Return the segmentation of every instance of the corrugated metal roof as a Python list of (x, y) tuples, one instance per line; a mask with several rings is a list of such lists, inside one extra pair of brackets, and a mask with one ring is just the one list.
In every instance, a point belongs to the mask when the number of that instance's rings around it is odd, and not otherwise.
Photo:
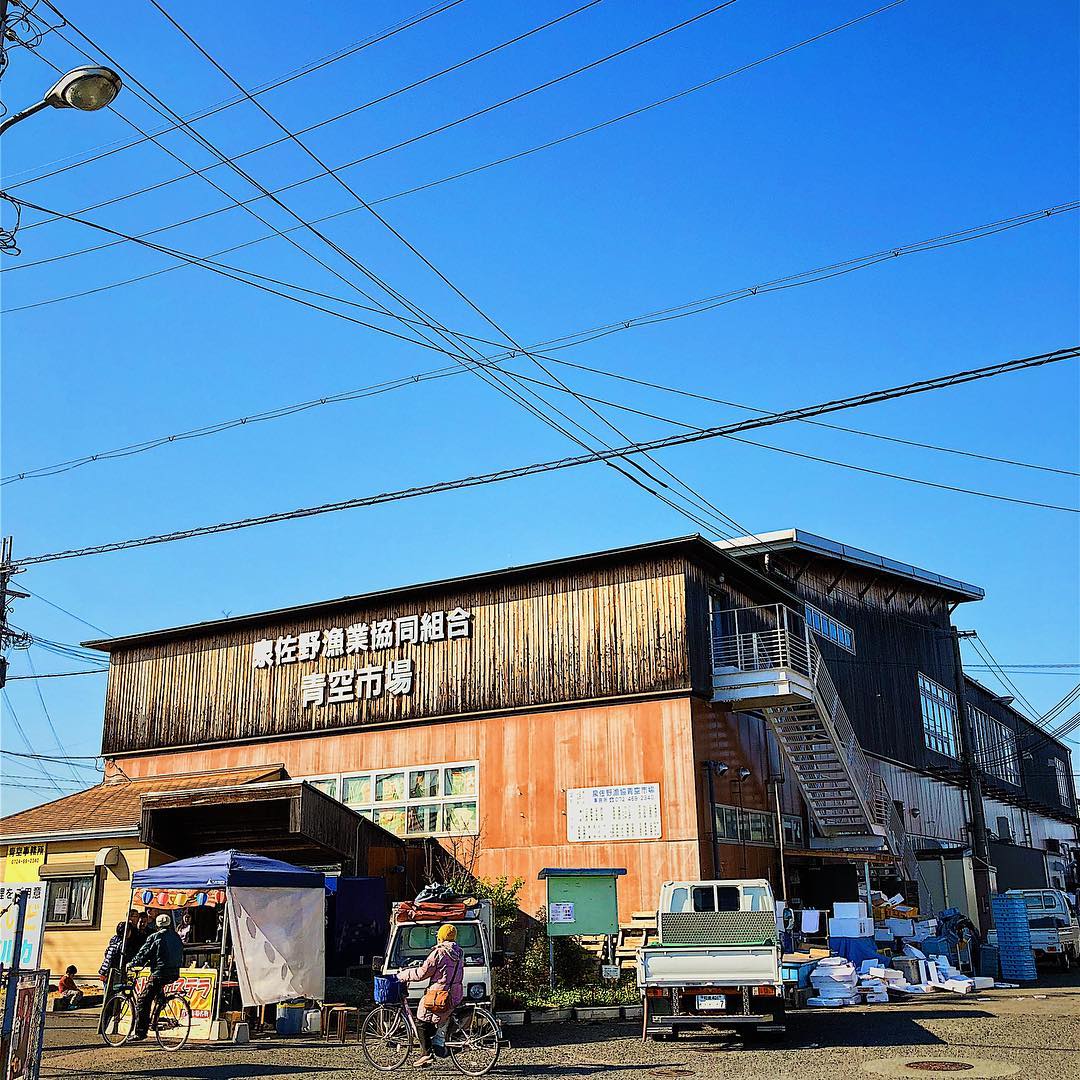
[(0, 819), (0, 838), (46, 835), (52, 836), (65, 831), (82, 831), (88, 829), (128, 829), (139, 824), (141, 809), (141, 795), (158, 792), (217, 787), (280, 778), (285, 768), (278, 764), (209, 772), (170, 775), (136, 779), (110, 779), (96, 786)]
[(984, 598), (986, 592), (980, 587), (855, 547), (837, 542), (800, 529), (785, 530), (715, 542), (716, 547), (736, 553), (753, 553), (786, 549), (802, 550), (930, 585), (964, 600), (978, 600)]
[(985, 594), (981, 588), (797, 529), (790, 529), (724, 541), (712, 541), (694, 534), (509, 567), (452, 578), (440, 579), (222, 619), (85, 642), (84, 646), (106, 652), (167, 637), (189, 637), (230, 628), (279, 620), (285, 617), (299, 618), (316, 611), (323, 612), (330, 608), (373, 603), (391, 597), (398, 598), (431, 592), (469, 589), (483, 583), (514, 576), (530, 575), (548, 570), (631, 558), (666, 549), (693, 547), (715, 558), (717, 552), (735, 556), (785, 548), (797, 548), (916, 581), (939, 589), (960, 600), (980, 600)]

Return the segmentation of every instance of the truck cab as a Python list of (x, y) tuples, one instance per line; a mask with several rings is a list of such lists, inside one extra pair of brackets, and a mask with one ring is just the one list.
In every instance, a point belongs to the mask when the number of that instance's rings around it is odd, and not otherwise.
[(676, 1037), (681, 1029), (711, 1027), (743, 1027), (774, 1035), (784, 1031), (784, 1006), (780, 940), (771, 885), (763, 878), (701, 881), (668, 881), (661, 886), (658, 907), (659, 943), (637, 951), (637, 979), (645, 1006), (645, 1034), (657, 1039)]
[[(433, 921), (397, 921), (402, 905), (395, 904), (386, 952), (381, 963), (381, 975), (392, 976), (405, 967), (419, 965), (436, 945), (438, 928), (445, 923), (455, 926), (457, 931), (456, 942), (465, 955), (463, 981), (465, 1000), (481, 1004), (491, 1005), (493, 983), (492, 970), (499, 959), (494, 951), (494, 922), (491, 901), (480, 900), (466, 910), (464, 918)], [(408, 984), (409, 1001), (418, 1002), (429, 984), (426, 980)]]

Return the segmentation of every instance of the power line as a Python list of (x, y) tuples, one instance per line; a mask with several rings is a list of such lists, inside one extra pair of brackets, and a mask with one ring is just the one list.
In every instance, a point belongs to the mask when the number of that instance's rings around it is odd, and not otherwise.
[[(0, 690), (5, 705), (28, 752), (26, 755), (17, 755), (13, 752), (0, 750), (0, 753), (10, 754), (14, 756), (34, 758), (38, 758), (28, 737), (11, 702), (6, 690)], [(42, 759), (34, 762), (44, 778), (58, 791), (63, 792), (58, 782), (45, 767)]]
[(62, 672), (47, 673), (27, 675), (8, 675), (6, 681), (56, 678), (78, 676), (92, 674), (108, 674), (109, 667), (99, 667), (99, 668)]
[(76, 614), (68, 609), (57, 604), (31, 589), (24, 584), (20, 583), (21, 587), (34, 598), (59, 611), (87, 627), (103, 634), (108, 635), (108, 631)]
[[(515, 36), (471, 55), (460, 61), (354, 106), (335, 115), (299, 129), (295, 134), (300, 135), (315, 131), (424, 86), (530, 38), (600, 4), (603, 0), (588, 0), (584, 4)], [(223, 166), (224, 162), (215, 162), (198, 168), (192, 167), (186, 172), (158, 182), (134, 193), (112, 198), (85, 208), (80, 213), (110, 205), (153, 191), (158, 191), (194, 176), (199, 176)], [(281, 137), (258, 145), (233, 156), (231, 161), (239, 161), (287, 142), (287, 137)], [(133, 146), (148, 140), (139, 138), (126, 145)], [(263, 92), (252, 90), (252, 101)], [(180, 129), (180, 124), (165, 129), (166, 132)], [(187, 121), (189, 125), (203, 117), (196, 117)], [(235, 102), (247, 100), (242, 94)]]
[[(66, 763), (73, 762), (95, 762), (102, 759), (102, 755), (45, 755), (34, 753), (23, 753), (4, 749), (0, 749), (0, 754), (21, 759), (36, 760), (50, 762)], [(101, 770), (91, 765), (79, 765), (79, 768)]]
[[(228, 420), (8, 475), (0, 483), (7, 484), (34, 477), (54, 475), (97, 461), (140, 453), (171, 443), (215, 434), (232, 428), (271, 420), (321, 406), (373, 395), (462, 372), (460, 363), (339, 393), (288, 405), (260, 413)], [(937, 250), (946, 237), (954, 243), (967, 242), (1000, 231), (1078, 209), (1080, 203), (1075, 202), (1023, 214), (879, 252), (789, 275), (766, 282), (665, 309), (664, 313), (681, 310), (687, 316), (715, 309), (715, 301), (730, 302), (771, 291), (778, 285), (813, 284), (820, 280), (816, 275), (844, 266), (861, 269), (876, 265), (887, 252), (891, 258), (922, 250)], [(824, 427), (877, 439), (1037, 470), (1077, 476), (1073, 471), (930, 444), (818, 421), (805, 421)], [(681, 396), (760, 413), (768, 412), (761, 408), (640, 379), (544, 354), (545, 359), (562, 365)], [(651, 312), (572, 334), (550, 339), (529, 347), (533, 350), (554, 345), (560, 348), (571, 347), (613, 328), (627, 329), (646, 324), (659, 313)], [(217, 267), (240, 274), (252, 274), (226, 264), (205, 265), (210, 257), (199, 257), (148, 243), (155, 250), (177, 254), (211, 272)], [(274, 294), (315, 308), (320, 311), (396, 337), (393, 332), (318, 305), (311, 305), (301, 299), (267, 289)], [(505, 350), (486, 359), (485, 363), (496, 364), (515, 355), (515, 350)], [(113, 235), (124, 235), (95, 223), (71, 216), (72, 220)], [(290, 283), (260, 275), (251, 276), (289, 288), (301, 288)], [(128, 283), (148, 279), (172, 268), (129, 279)], [(67, 299), (102, 290), (89, 290), (58, 299)], [(303, 290), (346, 303), (352, 303), (311, 290)], [(247, 284), (255, 284), (239, 276), (234, 279)], [(10, 312), (40, 305), (6, 309)], [(143, 237), (124, 237), (138, 242)]]
[[(639, 49), (734, 4), (737, 0), (724, 0), (720, 4), (622, 48), (508, 97), (433, 128), (368, 154), (363, 157), (337, 167), (335, 171), (346, 169), (388, 154), (464, 124), (576, 77)], [(136, 191), (82, 208), (79, 213), (99, 208), (161, 188), (165, 184), (161, 182)], [(330, 170), (324, 166), (324, 171), (265, 194), (278, 194), (330, 174)], [(90, 43), (91, 39), (68, 20), (68, 24)], [(893, 7), (905, 0), (895, 0)], [(58, 33), (63, 40), (68, 40), (63, 34)], [(185, 177), (174, 177), (171, 182)], [(185, 123), (185, 130), (192, 130)], [(258, 107), (262, 103), (253, 101)], [(50, 0), (43, 0), (51, 6)], [(100, 47), (91, 42), (100, 51)]]
[(27, 566), (214, 534), (281, 521), (414, 498), (424, 495), (490, 484), (590, 464), (599, 459), (623, 457), (646, 450), (655, 451), (758, 428), (791, 422), (803, 418), (864, 406), (915, 394), (924, 393), (1021, 370), (1077, 358), (1080, 354), (1080, 347), (1071, 347), (1051, 352), (927, 379), (912, 383), (802, 407), (764, 417), (751, 418), (717, 428), (709, 428), (582, 455), (569, 457), (395, 491), (179, 531), (40, 555), (16, 560), (18, 566)]
[[(255, 87), (253, 93), (261, 95), (332, 65), (460, 5), (465, 0), (451, 0), (424, 10), (333, 53), (322, 56), (274, 80)], [(12, 189), (35, 183), (96, 162), (144, 143), (148, 138), (142, 137), (125, 143), (110, 145), (87, 157), (53, 170), (37, 174), (12, 185)], [(245, 101), (244, 96), (236, 96), (186, 118), (186, 122), (193, 123), (206, 119)], [(154, 132), (154, 136), (162, 136), (180, 129), (182, 125), (174, 124)]]
[[(60, 755), (66, 754), (66, 749), (57, 731), (44, 697), (40, 682), (35, 679), (33, 685), (43, 712), (46, 718), (49, 729)], [(36, 671), (34, 667), (31, 653), (27, 649), (26, 658), (31, 674), (36, 676)]]
[[(371, 206), (411, 195), (488, 170), (554, 147), (606, 128), (724, 81), (876, 16), (905, 1), (896, 1), (826, 30), (679, 92), (605, 121), (515, 153), (370, 201)], [(229, 211), (235, 207), (229, 204), (149, 231), (146, 235), (197, 222)], [(91, 205), (78, 212), (85, 212), (157, 190), (169, 180)], [(327, 174), (318, 173), (272, 190), (271, 194), (279, 194), (314, 181)], [(276, 231), (216, 253), (221, 254), (260, 243), (277, 236)], [(351, 207), (315, 220), (320, 222), (357, 212), (362, 207)], [(338, 172), (361, 164), (370, 158), (360, 158), (337, 167)], [(51, 222), (47, 220), (23, 226), (26, 231)], [(103, 245), (71, 254), (83, 254), (113, 245)], [(386, 148), (376, 154), (390, 152)], [(40, 265), (40, 261), (24, 265)], [(247, 201), (258, 201), (259, 196)]]
[[(318, 166), (322, 168), (357, 202), (479, 316), (509, 342), (516, 349), (525, 353), (549, 378), (554, 380), (589, 411), (623, 439), (628, 437), (605, 416), (573, 391), (534, 355), (528, 352), (498, 323), (398, 230), (366, 203), (359, 194), (261, 103), (251, 98), (256, 107)], [(610, 445), (532, 390), (528, 392), (542, 403), (540, 410), (488, 369), (469, 366), (473, 373), (522, 405), (545, 423), (564, 434), (582, 448), (593, 449), (548, 415), (546, 410), (554, 409), (557, 414), (607, 449)], [(688, 484), (646, 453), (645, 457), (690, 495), (672, 492), (677, 499), (689, 501), (694, 507), (724, 522), (737, 523)], [(246, 92), (242, 84), (183, 28), (156, 0), (149, 1), (203, 57), (209, 63), (241, 92)], [(726, 1), (611, 55), (607, 59), (622, 55), (644, 44), (691, 25), (710, 15), (731, 6), (736, 0)], [(711, 528), (693, 511), (688, 511), (633, 475), (627, 473), (613, 460), (607, 464), (695, 523)], [(438, 335), (444, 337), (455, 337), (441, 325), (430, 320), (430, 316), (387, 286), (385, 282), (379, 281), (380, 286), (413, 313), (425, 316)], [(648, 479), (662, 488), (669, 487), (633, 459), (627, 459), (627, 463)], [(485, 358), (466, 341), (455, 338), (483, 362)], [(721, 532), (728, 527), (721, 524)], [(594, 64), (578, 70), (586, 70)]]
[(733, 436), (724, 436), (732, 441), (750, 445), (782, 454), (884, 478), (889, 478), (931, 488), (980, 497), (1013, 504), (1067, 513), (1080, 513), (1080, 507), (1031, 500), (927, 480), (859, 465)]

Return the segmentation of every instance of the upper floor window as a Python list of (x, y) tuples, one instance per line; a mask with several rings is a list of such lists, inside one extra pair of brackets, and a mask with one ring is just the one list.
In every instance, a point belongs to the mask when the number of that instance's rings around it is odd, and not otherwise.
[(344, 803), (390, 832), (406, 837), (476, 835), (479, 831), (478, 802), (478, 761), (457, 763), (405, 766), (318, 778), (308, 778), (309, 783)]
[(1056, 775), (1056, 779), (1059, 797), (1063, 805), (1067, 807), (1071, 807), (1072, 803), (1070, 796), (1069, 772), (1064, 762), (1059, 758), (1053, 756), (1050, 760)]
[(808, 626), (817, 634), (831, 641), (840, 647), (853, 654), (855, 653), (854, 635), (851, 629), (807, 602), (805, 606), (805, 615)]
[(957, 702), (956, 695), (920, 672), (918, 676), (918, 681), (925, 745), (929, 749), (953, 758), (959, 758), (959, 736)]
[(1015, 732), (1003, 722), (990, 716), (982, 710), (969, 704), (968, 709), (974, 735), (976, 759), (981, 768), (987, 772), (1015, 786), (1021, 786), (1018, 745)]

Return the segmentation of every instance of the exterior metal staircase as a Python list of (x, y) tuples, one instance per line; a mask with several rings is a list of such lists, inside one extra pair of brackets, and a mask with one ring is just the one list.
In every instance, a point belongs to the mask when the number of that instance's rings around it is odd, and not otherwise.
[(909, 880), (918, 880), (919, 869), (901, 820), (882, 778), (871, 770), (803, 615), (783, 605), (715, 611), (713, 615), (713, 700), (739, 711), (761, 711), (771, 726), (801, 789), (816, 826), (827, 845), (847, 850), (880, 850), (894, 855)]

